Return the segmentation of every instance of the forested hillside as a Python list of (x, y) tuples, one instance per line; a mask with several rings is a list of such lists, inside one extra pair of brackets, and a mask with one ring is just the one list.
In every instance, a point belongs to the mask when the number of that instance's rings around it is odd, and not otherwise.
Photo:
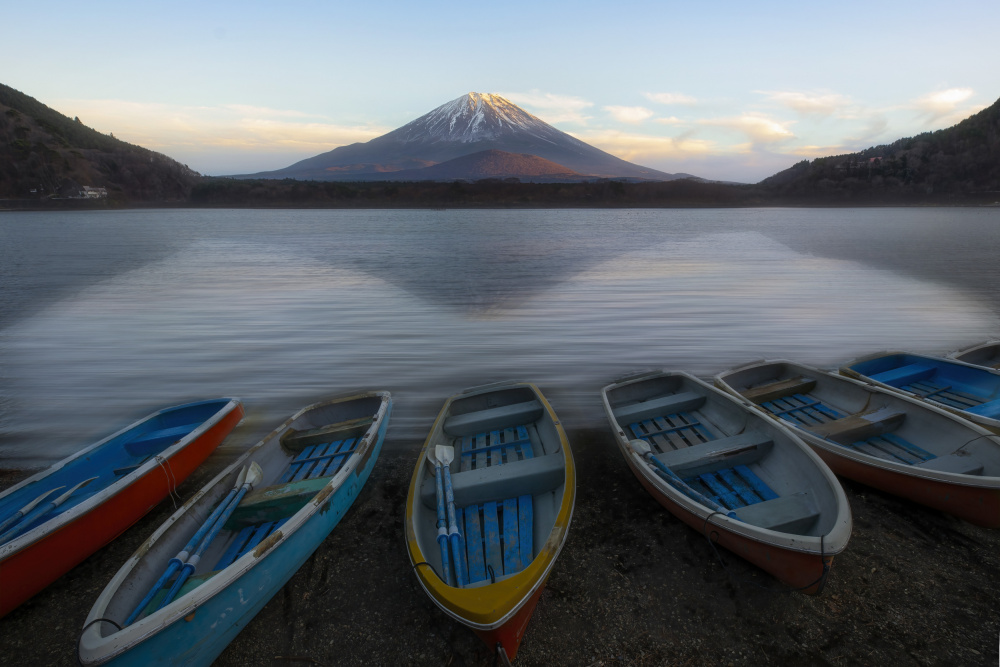
[(0, 83), (0, 198), (35, 199), (62, 197), (78, 197), (85, 186), (105, 189), (111, 202), (173, 202), (186, 200), (199, 176), (196, 172), (166, 156), (98, 132), (86, 126), (78, 119), (70, 119), (28, 96)]
[(928, 198), (939, 201), (991, 198), (994, 193), (1000, 199), (1000, 99), (990, 107), (949, 128), (898, 140), (890, 144), (873, 147), (856, 153), (806, 160), (761, 182), (761, 186), (768, 195), (795, 202), (795, 200), (854, 201), (864, 203), (917, 201)]

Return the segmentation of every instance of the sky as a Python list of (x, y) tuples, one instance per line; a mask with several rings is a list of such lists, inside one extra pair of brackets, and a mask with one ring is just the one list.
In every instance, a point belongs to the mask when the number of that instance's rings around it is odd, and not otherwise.
[(995, 0), (932, 2), (705, 1), (527, 2), (482, 3), (427, 0), (420, 2), (201, 1), (72, 3), (54, 0), (43, 5), (7, 2), (0, 81), (98, 130), (166, 154), (204, 174), (219, 175), (277, 169), (348, 143), (369, 141), (469, 92), (499, 93), (559, 129), (623, 159), (671, 173), (684, 172), (711, 179), (753, 183), (805, 159), (850, 152), (957, 123), (1000, 98), (1000, 3)]

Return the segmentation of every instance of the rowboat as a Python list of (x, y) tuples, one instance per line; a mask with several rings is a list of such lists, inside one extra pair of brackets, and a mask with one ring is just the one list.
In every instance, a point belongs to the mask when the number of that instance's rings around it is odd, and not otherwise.
[(918, 399), (937, 405), (995, 433), (1000, 434), (1000, 372), (960, 361), (903, 352), (881, 352), (852, 361), (840, 368), (840, 374), (910, 395)]
[(425, 592), (444, 613), (473, 630), (504, 661), (513, 660), (547, 578), (565, 542), (572, 517), (575, 497), (575, 465), (566, 435), (554, 411), (535, 385), (527, 383), (501, 383), (467, 390), (446, 400), (427, 438), (412, 477), (406, 508), (406, 536), (410, 561)]
[(992, 340), (958, 350), (948, 355), (948, 358), (963, 362), (996, 370), (1000, 370), (1000, 341), (996, 340)]
[(602, 389), (603, 404), (621, 453), (638, 480), (662, 506), (710, 540), (753, 563), (793, 589), (814, 595), (822, 590), (834, 557), (846, 547), (852, 528), (850, 509), (842, 488), (829, 468), (792, 432), (745, 403), (685, 373), (658, 371), (616, 381)]
[(79, 644), (79, 661), (85, 665), (208, 665), (303, 564), (347, 512), (373, 469), (383, 442), (392, 407), (389, 392), (367, 392), (323, 402), (302, 409), (242, 455), (180, 508), (132, 555), (101, 593), (88, 616)]
[(948, 513), (984, 527), (1000, 527), (1000, 439), (988, 431), (935, 406), (890, 391), (804, 365), (780, 360), (750, 364), (715, 376), (717, 386), (745, 398), (795, 430), (837, 474)]
[(197, 402), (160, 410), (83, 449), (43, 471), (0, 493), (0, 616), (5, 615), (126, 530), (168, 495), (224, 440), (243, 417), (243, 407), (239, 400), (227, 398)]

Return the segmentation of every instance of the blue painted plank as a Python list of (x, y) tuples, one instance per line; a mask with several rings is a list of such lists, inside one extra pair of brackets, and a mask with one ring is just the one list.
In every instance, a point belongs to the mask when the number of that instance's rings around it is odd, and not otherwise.
[(937, 457), (936, 455), (919, 447), (895, 434), (891, 433), (885, 433), (880, 436), (896, 446), (906, 451), (910, 454), (918, 458), (922, 461), (930, 460)]
[(751, 505), (761, 501), (760, 497), (755, 493), (752, 487), (730, 469), (725, 469), (718, 471), (719, 476), (735, 491), (742, 500), (745, 505)]
[(465, 539), (468, 555), (468, 571), (471, 584), (487, 579), (483, 546), (483, 538), (479, 506), (474, 505), (464, 508), (465, 524)]
[(533, 447), (525, 427), (519, 425), (518, 430), (518, 436), (519, 440), (523, 441), (520, 448), (523, 459), (529, 459), (534, 457)]
[(522, 495), (517, 499), (518, 509), (518, 522), (521, 570), (527, 567), (533, 561), (533, 498), (529, 495)]
[(517, 499), (513, 498), (503, 501), (503, 549), (504, 569), (505, 575), (521, 571), (520, 550), (518, 536), (518, 520)]
[(733, 470), (748, 483), (763, 500), (770, 500), (780, 497), (745, 465), (734, 466)]
[(471, 470), (473, 467), (473, 454), (471, 454), (472, 445), (471, 444), (471, 438), (468, 436), (455, 439), (458, 444), (456, 448), (461, 452), (460, 461), (460, 470), (463, 471)]
[(492, 566), (495, 576), (503, 575), (503, 561), (500, 540), (500, 530), (496, 502), (489, 502), (482, 505), (483, 513), (483, 532), (486, 566)]
[[(322, 474), (329, 476), (335, 475), (347, 460), (350, 455), (355, 449), (355, 444), (359, 438), (349, 438), (344, 440), (336, 451), (336, 455), (332, 457)], [(331, 452), (335, 451), (331, 448)]]
[(212, 570), (219, 570), (226, 567), (236, 560), (237, 556), (241, 551), (243, 546), (255, 530), (256, 526), (248, 526), (240, 530), (240, 531), (219, 560)]
[(735, 509), (746, 505), (738, 495), (723, 484), (717, 477), (715, 473), (707, 473), (699, 476), (700, 480), (712, 490), (712, 499), (728, 509)]
[(298, 473), (303, 464), (296, 462), (302, 461), (310, 457), (317, 447), (316, 445), (311, 445), (302, 450), (293, 460), (289, 467), (285, 472), (280, 480), (282, 483), (287, 482), (292, 480), (294, 476)]

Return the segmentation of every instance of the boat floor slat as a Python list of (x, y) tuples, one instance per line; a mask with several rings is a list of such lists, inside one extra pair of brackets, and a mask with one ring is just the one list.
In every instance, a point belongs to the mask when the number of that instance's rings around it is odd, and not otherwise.
[(777, 494), (747, 466), (741, 465), (693, 477), (683, 480), (688, 484), (727, 509), (736, 509), (768, 500), (779, 498)]
[[(476, 583), (497, 576), (519, 572), (533, 560), (533, 502), (530, 494), (518, 497), (459, 508), (459, 528), (465, 547), (470, 583)], [(533, 448), (526, 425), (517, 426), (455, 439), (461, 450), (460, 470), (466, 471), (534, 458)]]
[(901, 389), (914, 393), (926, 399), (941, 403), (947, 406), (962, 409), (966, 409), (984, 403), (986, 399), (953, 389), (950, 385), (939, 384), (928, 380), (924, 380), (902, 386)]

